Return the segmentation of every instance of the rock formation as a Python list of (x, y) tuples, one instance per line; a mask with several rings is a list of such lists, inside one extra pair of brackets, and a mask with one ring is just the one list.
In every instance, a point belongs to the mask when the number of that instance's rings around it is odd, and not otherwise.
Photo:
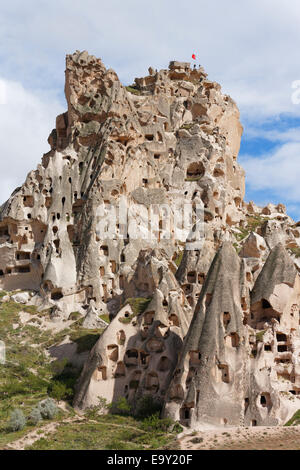
[[(100, 396), (112, 402), (124, 396), (134, 405), (139, 397), (149, 393), (162, 402), (164, 414), (194, 428), (203, 425), (274, 425), (284, 423), (298, 407), (300, 387), (298, 383), (299, 311), (300, 227), (286, 213), (283, 204), (261, 207), (244, 201), (244, 172), (237, 162), (242, 132), (237, 106), (229, 96), (222, 94), (220, 85), (209, 80), (202, 67), (191, 69), (189, 63), (172, 61), (167, 70), (154, 71), (150, 66), (148, 76), (136, 79), (132, 86), (124, 87), (113, 70), (105, 68), (100, 59), (78, 51), (66, 58), (66, 86), (67, 111), (56, 118), (56, 126), (49, 136), (50, 151), (44, 155), (36, 170), (29, 173), (25, 182), (0, 209), (0, 289), (30, 291), (29, 300), (41, 309), (52, 308), (52, 319), (69, 319), (71, 312), (78, 311), (86, 328), (106, 328), (91, 352), (78, 383), (75, 406), (85, 408), (97, 404)], [(190, 207), (188, 230), (179, 219), (186, 207)], [(111, 319), (107, 327), (102, 315)]]

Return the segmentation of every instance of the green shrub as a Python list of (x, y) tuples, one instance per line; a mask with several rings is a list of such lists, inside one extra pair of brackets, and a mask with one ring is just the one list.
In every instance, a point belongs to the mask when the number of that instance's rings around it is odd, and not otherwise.
[(300, 256), (300, 248), (298, 247), (290, 247), (292, 248), (288, 248), (288, 249), (292, 255), (293, 255), (297, 258), (299, 258)]
[[(53, 377), (51, 383), (48, 385), (47, 392), (49, 396), (57, 400), (65, 400), (72, 401), (74, 395), (75, 385), (79, 376), (81, 372), (81, 368), (75, 367), (70, 363), (62, 361), (57, 361), (52, 365), (52, 369), (57, 370), (58, 373)], [(61, 367), (65, 362), (65, 367), (61, 371)]]
[(124, 305), (125, 305), (129, 304), (131, 307), (134, 315), (136, 316), (144, 312), (148, 306), (152, 299), (153, 298), (142, 298), (136, 297), (138, 298), (128, 298), (125, 303)]
[(49, 398), (48, 398), (44, 400), (40, 402), (39, 401), (38, 408), (39, 410), (43, 419), (52, 419), (57, 415), (58, 411), (58, 409), (53, 399)]
[(81, 330), (74, 332), (71, 333), (70, 338), (71, 341), (77, 344), (77, 353), (79, 354), (83, 352), (90, 351), (96, 343), (98, 340), (103, 330), (89, 330), (81, 329)]
[(100, 315), (100, 318), (107, 323), (110, 323), (110, 319), (108, 314), (102, 314), (104, 315)]
[(22, 411), (18, 409), (16, 409), (11, 412), (8, 426), (8, 430), (14, 432), (24, 429), (24, 428), (26, 424), (26, 419)]
[(179, 252), (176, 257), (174, 261), (177, 267), (179, 267), (179, 266), (181, 263), (183, 257), (184, 251), (179, 251)]
[(262, 342), (263, 341), (263, 337), (266, 331), (267, 330), (262, 330), (264, 331), (261, 331), (257, 333), (256, 334), (256, 339), (258, 342)]
[(142, 94), (141, 93), (141, 91), (137, 89), (136, 85), (132, 84), (134, 85), (128, 86), (125, 87), (127, 91), (128, 91), (133, 94), (138, 95)]
[(48, 389), (48, 393), (50, 397), (56, 399), (57, 401), (66, 400), (72, 398), (73, 394), (73, 389), (66, 384), (62, 382), (57, 381), (53, 381), (49, 386)]
[(109, 406), (110, 410), (112, 414), (118, 414), (127, 416), (130, 415), (132, 410), (130, 405), (124, 396), (116, 402), (111, 403)]
[(40, 409), (37, 407), (31, 411), (31, 412), (29, 417), (30, 421), (33, 425), (37, 425), (43, 419), (41, 413)]
[(135, 411), (135, 416), (140, 419), (144, 419), (151, 416), (156, 414), (160, 414), (160, 413), (162, 409), (162, 402), (159, 400), (152, 397), (152, 395), (145, 395), (138, 400), (136, 404)]
[(190, 123), (185, 123), (179, 128), (182, 129), (188, 130), (191, 129), (194, 125), (194, 123), (192, 122)]
[(107, 410), (111, 408), (111, 405), (108, 404), (106, 398), (99, 396), (98, 399), (98, 404), (94, 406), (92, 406), (86, 410), (85, 415), (88, 419), (95, 419), (100, 415), (102, 414)]
[(159, 414), (159, 412), (156, 413), (144, 419), (141, 425), (141, 428), (146, 431), (151, 432), (156, 432), (160, 431), (165, 432), (170, 431), (173, 429), (174, 425), (173, 421), (169, 418), (160, 419)]
[(79, 312), (75, 311), (77, 312), (71, 312), (70, 317), (69, 315), (69, 320), (75, 320), (73, 321), (79, 320), (82, 316)]
[(67, 358), (65, 358), (63, 359), (57, 360), (51, 363), (51, 369), (54, 374), (61, 374), (66, 367), (67, 367), (68, 363), (69, 362)]
[(127, 317), (123, 317), (119, 318), (119, 321), (124, 324), (126, 324), (130, 323), (133, 318), (138, 315), (143, 313), (147, 308), (152, 299), (153, 298), (128, 298), (123, 305), (123, 307), (129, 304), (132, 308), (133, 314)]

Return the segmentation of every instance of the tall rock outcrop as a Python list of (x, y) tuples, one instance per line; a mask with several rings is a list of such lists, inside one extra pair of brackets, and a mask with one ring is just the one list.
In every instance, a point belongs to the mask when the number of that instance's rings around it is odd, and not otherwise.
[[(242, 129), (236, 104), (227, 96), (222, 94), (219, 85), (208, 80), (203, 68), (192, 70), (187, 63), (171, 62), (169, 69), (151, 73), (148, 77), (137, 79), (134, 87), (123, 87), (113, 69), (106, 70), (101, 60), (87, 54), (77, 52), (66, 59), (66, 94), (68, 110), (57, 118), (56, 125), (49, 138), (50, 152), (44, 155), (41, 164), (29, 174), (23, 186), (17, 189), (0, 210), (0, 287), (6, 289), (27, 288), (37, 291), (46, 305), (59, 302), (67, 313), (94, 299), (96, 303), (105, 302), (114, 315), (126, 297), (121, 300), (124, 280), (129, 275), (141, 249), (152, 248), (163, 249), (168, 260), (176, 257), (186, 240), (172, 236), (177, 223), (172, 218), (174, 205), (182, 207), (186, 204), (204, 204), (204, 219), (207, 224), (206, 249), (212, 257), (228, 225), (239, 223), (245, 216), (240, 209), (244, 194), (244, 172), (236, 162)], [(97, 232), (98, 224), (113, 206), (117, 208), (123, 197), (130, 209), (126, 218), (120, 210), (112, 233), (106, 239), (105, 234)], [(150, 237), (143, 224), (151, 208), (156, 205), (171, 207), (170, 237), (165, 236), (164, 211), (159, 209), (153, 230), (154, 236)], [(138, 204), (138, 213), (134, 208)]]
[(49, 136), (50, 151), (44, 155), (36, 170), (29, 173), (24, 184), (0, 207), (0, 288), (8, 290), (30, 290), (35, 294), (31, 300), (40, 310), (51, 308), (53, 320), (69, 318), (72, 311), (80, 312), (85, 328), (105, 328), (108, 314), (110, 322), (90, 353), (77, 386), (75, 405), (81, 408), (97, 405), (100, 395), (113, 402), (124, 395), (133, 405), (142, 395), (151, 394), (164, 405), (164, 413), (191, 427), (206, 425), (282, 424), (299, 407), (300, 383), (298, 379), (299, 313), (300, 227), (286, 213), (282, 204), (261, 207), (244, 201), (244, 172), (237, 162), (242, 130), (237, 106), (229, 96), (222, 94), (220, 85), (209, 80), (203, 68), (191, 68), (189, 63), (171, 61), (168, 69), (157, 71), (150, 67), (148, 76), (136, 79), (132, 86), (124, 87), (113, 70), (105, 68), (101, 60), (78, 51), (66, 58), (66, 85), (67, 111), (56, 118), (56, 126)]
[(167, 396), (166, 413), (174, 418), (194, 427), (200, 422), (210, 424), (232, 424), (239, 425), (244, 404), (245, 372), (245, 366), (247, 362), (246, 329), (243, 323), (243, 313), (241, 305), (241, 286), (242, 262), (229, 242), (225, 242), (215, 256), (200, 295), (188, 333), (185, 339), (178, 363)]

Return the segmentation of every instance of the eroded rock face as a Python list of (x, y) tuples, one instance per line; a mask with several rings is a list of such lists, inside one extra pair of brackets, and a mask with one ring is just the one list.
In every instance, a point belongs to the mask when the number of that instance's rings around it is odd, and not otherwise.
[(299, 310), (300, 290), (299, 277), (292, 261), (281, 244), (274, 247), (256, 281), (251, 294), (250, 310), (244, 296), (245, 274), (241, 261), (230, 244), (226, 241), (215, 257), (206, 279), (170, 385), (167, 393), (164, 414), (194, 428), (204, 425), (276, 425), (285, 423), (290, 415), (298, 409), (298, 403), (299, 361)]
[(243, 409), (243, 399), (245, 383), (245, 366), (247, 359), (247, 353), (245, 341), (246, 329), (243, 323), (243, 313), (241, 303), (241, 261), (230, 243), (225, 242), (214, 259), (205, 282), (187, 335), (181, 353), (167, 396), (165, 413), (193, 427), (199, 422), (210, 424), (240, 424), (240, 419)]
[(176, 365), (179, 352), (191, 321), (192, 311), (166, 261), (161, 258), (157, 258), (157, 254), (150, 251), (141, 253), (136, 265), (137, 277), (141, 276), (151, 284), (150, 298), (142, 312), (138, 312), (141, 298), (132, 299), (121, 308), (101, 337), (91, 352), (80, 379), (78, 386), (78, 392), (75, 399), (75, 406), (83, 408), (97, 404), (99, 396), (106, 398), (109, 402), (117, 400), (125, 396), (130, 402), (134, 402), (146, 393), (150, 394), (163, 401), (174, 369)]
[[(128, 87), (133, 93), (123, 87), (114, 71), (106, 70), (100, 59), (78, 51), (66, 59), (66, 95), (69, 111), (57, 117), (56, 126), (48, 139), (52, 150), (45, 154), (37, 170), (30, 173), (24, 183), (1, 208), (0, 241), (0, 287), (7, 289), (26, 288), (38, 291), (44, 300), (63, 303), (64, 311), (71, 311), (94, 298), (96, 305), (104, 301), (115, 314), (122, 303), (123, 281), (128, 277), (141, 249), (158, 248), (163, 249), (168, 260), (176, 256), (185, 240), (164, 239), (162, 214), (155, 239), (133, 239), (143, 217), (142, 209), (147, 212), (154, 204), (165, 204), (169, 207), (176, 203), (183, 207), (185, 203), (204, 204), (205, 220), (209, 226), (206, 239), (212, 257), (225, 232), (227, 225), (238, 224), (244, 217), (241, 207), (244, 194), (244, 172), (236, 162), (242, 130), (236, 105), (229, 97), (222, 94), (219, 85), (208, 80), (203, 69), (191, 70), (188, 65), (175, 62), (170, 64), (170, 68), (136, 80), (135, 88)], [(130, 207), (139, 203), (139, 214), (131, 211), (123, 238), (117, 236), (124, 231), (123, 220), (117, 220), (114, 236), (106, 240), (96, 234), (98, 219), (106, 215), (108, 205), (116, 206), (124, 196)]]
[[(66, 85), (67, 111), (56, 118), (56, 127), (48, 138), (51, 149), (0, 210), (0, 288), (7, 290), (27, 290), (36, 292), (31, 300), (42, 309), (52, 307), (52, 321), (68, 319), (71, 312), (77, 311), (85, 316), (83, 324), (87, 328), (106, 328), (85, 364), (77, 389), (75, 405), (81, 408), (96, 405), (100, 395), (112, 401), (125, 396), (133, 405), (140, 396), (151, 394), (164, 403), (164, 413), (194, 428), (201, 425), (282, 424), (298, 407), (299, 289), (300, 228), (286, 213), (282, 204), (261, 207), (244, 201), (244, 172), (237, 162), (242, 130), (237, 107), (230, 97), (222, 94), (220, 85), (209, 80), (203, 68), (191, 69), (189, 63), (172, 61), (167, 70), (156, 71), (150, 67), (148, 76), (136, 79), (132, 87), (124, 87), (113, 70), (107, 70), (99, 59), (84, 52), (77, 52), (66, 59)], [(202, 209), (203, 219), (201, 244), (196, 247), (192, 244), (194, 229), (186, 233), (174, 215), (186, 205), (192, 207), (192, 224), (196, 224), (198, 216), (196, 208)], [(116, 217), (111, 228), (107, 218), (116, 208)], [(107, 327), (101, 315), (109, 315), (111, 322)], [(148, 224), (149, 214), (154, 214), (153, 225)]]

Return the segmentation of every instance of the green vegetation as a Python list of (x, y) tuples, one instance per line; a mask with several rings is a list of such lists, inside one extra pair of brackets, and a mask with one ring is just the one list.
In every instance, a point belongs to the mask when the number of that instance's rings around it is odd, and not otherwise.
[(179, 128), (182, 129), (188, 130), (191, 129), (194, 125), (194, 123), (192, 122), (190, 123), (185, 123)]
[(299, 426), (300, 424), (300, 410), (298, 410), (293, 416), (284, 426)]
[(40, 409), (37, 407), (31, 411), (29, 418), (29, 422), (30, 421), (32, 425), (36, 425), (40, 422), (41, 422), (43, 418), (42, 417)]
[(150, 298), (130, 298), (125, 301), (125, 302), (123, 306), (130, 305), (133, 312), (133, 314), (127, 317), (118, 318), (120, 322), (126, 324), (131, 322), (133, 318), (144, 312), (148, 306), (152, 299)]
[(69, 317), (69, 320), (76, 321), (80, 319), (81, 319), (82, 315), (78, 312), (72, 312)]
[(134, 85), (128, 86), (125, 87), (127, 91), (133, 94), (137, 95), (141, 95), (141, 91), (135, 86), (137, 85), (132, 84)]
[(246, 219), (247, 224), (246, 227), (248, 229), (248, 233), (256, 231), (258, 227), (261, 227), (266, 220), (270, 220), (268, 219), (270, 218), (258, 215), (250, 215), (252, 216), (247, 216)]
[(257, 215), (246, 216), (246, 223), (245, 227), (242, 227), (238, 228), (239, 232), (234, 232), (234, 235), (238, 243), (242, 241), (249, 236), (251, 232), (256, 232), (257, 229), (262, 226), (265, 221), (270, 219), (268, 219), (268, 217)]
[[(42, 437), (27, 449), (34, 450), (79, 450), (83, 449), (92, 450), (96, 449), (101, 450), (145, 450), (157, 449), (166, 447), (176, 448), (175, 438), (177, 434), (182, 431), (182, 427), (178, 423), (174, 423), (171, 419), (160, 419), (157, 408), (162, 406), (149, 395), (140, 399), (140, 415), (132, 417), (132, 409), (125, 398), (122, 398), (113, 404), (107, 405), (106, 400), (99, 398), (99, 406), (88, 410), (86, 412), (83, 420), (76, 420), (71, 423), (62, 423), (52, 436)], [(105, 409), (110, 409), (109, 414), (102, 414)]]
[(53, 376), (47, 390), (49, 396), (59, 401), (64, 400), (69, 401), (71, 405), (74, 396), (75, 384), (80, 375), (82, 368), (80, 367), (76, 367), (66, 359), (62, 359), (51, 363), (51, 369), (53, 373)]
[(131, 307), (135, 316), (140, 314), (144, 312), (148, 306), (152, 299), (150, 298), (130, 298), (126, 300), (125, 305), (129, 304)]
[[(28, 308), (10, 301), (0, 304), (0, 329), (1, 339), (5, 340), (6, 350), (6, 363), (1, 366), (0, 397), (0, 445), (7, 440), (6, 432), (9, 415), (12, 409), (21, 409), (25, 417), (35, 404), (42, 399), (47, 397), (47, 390), (48, 384), (51, 379), (51, 372), (43, 343), (49, 341), (49, 333), (45, 333), (35, 326), (30, 325), (21, 327), (18, 313), (21, 310), (28, 312)], [(18, 328), (14, 329), (13, 324), (18, 325)]]
[(202, 177), (200, 174), (199, 176), (191, 177), (186, 177), (185, 180), (187, 182), (195, 182), (201, 179)]
[(11, 412), (8, 426), (8, 430), (12, 432), (18, 431), (24, 429), (24, 428), (26, 424), (26, 419), (22, 411), (18, 409), (16, 409)]
[[(48, 330), (41, 330), (38, 326), (41, 318), (49, 316), (49, 311), (37, 312), (36, 307), (22, 305), (9, 301), (0, 304), (0, 339), (5, 341), (6, 349), (6, 363), (1, 366), (0, 397), (0, 448), (8, 442), (21, 436), (26, 432), (27, 426), (13, 434), (7, 432), (10, 414), (13, 409), (21, 410), (25, 417), (30, 418), (33, 409), (37, 407), (38, 403), (46, 399), (49, 395), (58, 400), (64, 399), (71, 401), (74, 394), (74, 387), (81, 370), (73, 366), (66, 361), (58, 361), (52, 362), (46, 352), (49, 347), (60, 344), (68, 334), (77, 343), (79, 352), (86, 351), (95, 344), (100, 335), (102, 330), (88, 330), (80, 329), (80, 325), (77, 321), (68, 329), (55, 333)], [(26, 312), (33, 316), (30, 322), (38, 325), (28, 324), (22, 325), (19, 316), (20, 311)], [(1, 297), (7, 293), (1, 292)], [(33, 424), (32, 419), (27, 422)]]
[(183, 257), (184, 251), (179, 251), (179, 254), (178, 252), (177, 256), (174, 261), (177, 267), (179, 267), (179, 266), (181, 263)]
[(136, 404), (135, 412), (135, 416), (139, 419), (145, 419), (153, 415), (160, 414), (162, 410), (162, 402), (156, 399), (155, 399), (150, 395), (145, 395), (138, 400)]
[[(74, 323), (69, 327), (57, 333), (41, 329), (32, 324), (22, 324), (19, 314), (21, 310), (33, 315), (29, 323), (38, 322), (49, 315), (49, 311), (37, 312), (35, 307), (28, 307), (11, 302), (0, 303), (0, 333), (6, 344), (6, 363), (1, 366), (0, 397), (0, 448), (6, 448), (11, 443), (21, 438), (34, 429), (40, 437), (29, 449), (109, 449), (118, 450), (176, 448), (176, 434), (181, 431), (180, 426), (168, 420), (160, 419), (161, 403), (148, 396), (141, 398), (135, 406), (135, 417), (132, 408), (124, 398), (113, 404), (107, 404), (105, 399), (99, 398), (99, 406), (86, 412), (83, 416), (77, 417), (74, 410), (67, 403), (65, 411), (59, 410), (54, 400), (64, 400), (71, 403), (74, 395), (74, 386), (82, 370), (65, 359), (53, 361), (46, 352), (49, 347), (60, 344), (67, 335), (77, 344), (79, 352), (86, 351), (93, 346), (101, 334), (101, 330), (85, 330), (80, 327), (80, 320), (74, 315)], [(151, 299), (138, 298), (126, 300), (131, 306), (135, 316), (145, 311)], [(52, 431), (44, 431), (46, 419), (56, 423)]]
[(107, 323), (110, 323), (110, 319), (108, 314), (102, 314), (104, 315), (100, 315), (100, 318)]
[(239, 242), (245, 239), (250, 233), (247, 229), (242, 228), (238, 228), (239, 232), (233, 232), (234, 235), (237, 241)]
[(92, 348), (96, 343), (101, 335), (103, 331), (98, 329), (94, 330), (85, 329), (81, 328), (76, 331), (73, 331), (70, 335), (70, 340), (75, 343), (77, 344), (77, 353), (81, 354), (80, 353), (88, 351), (92, 349)]
[(176, 433), (180, 433), (183, 429), (178, 423), (174, 423), (170, 418), (165, 418), (161, 419), (159, 416), (159, 413), (155, 413), (155, 414), (145, 418), (141, 425), (142, 429), (149, 432), (171, 432), (176, 431)]
[(29, 450), (147, 450), (160, 449), (173, 443), (176, 437), (176, 431), (170, 431), (168, 432), (157, 429), (150, 428), (147, 430), (143, 430), (143, 422), (137, 420), (129, 416), (109, 415), (95, 415), (92, 422), (87, 419), (81, 421), (77, 420), (70, 423), (61, 423), (54, 434), (43, 437), (27, 448)]
[(267, 330), (262, 330), (264, 331), (261, 331), (257, 333), (256, 334), (256, 339), (258, 342), (262, 342), (263, 341), (263, 337), (266, 331)]
[(58, 409), (53, 399), (49, 398), (46, 398), (46, 399), (42, 401), (38, 404), (37, 408), (40, 412), (42, 418), (51, 420), (52, 419), (58, 414)]
[(288, 248), (288, 249), (292, 255), (293, 255), (297, 258), (299, 258), (300, 256), (300, 247), (291, 247), (293, 248)]
[(130, 405), (127, 401), (125, 397), (122, 397), (124, 398), (120, 398), (117, 402), (110, 403), (112, 404), (107, 405), (107, 408), (111, 410), (109, 411), (113, 414), (125, 416), (130, 416), (132, 412), (132, 409)]
[(238, 255), (239, 253), (241, 249), (241, 248), (237, 243), (233, 243), (233, 246), (237, 253)]

